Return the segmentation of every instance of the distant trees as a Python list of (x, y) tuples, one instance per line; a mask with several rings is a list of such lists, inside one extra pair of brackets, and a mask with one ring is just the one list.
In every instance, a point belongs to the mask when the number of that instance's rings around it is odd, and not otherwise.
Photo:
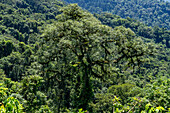
[(119, 16), (108, 13), (104, 13), (100, 14), (95, 14), (95, 17), (99, 19), (102, 23), (111, 27), (114, 28), (118, 26), (123, 26), (127, 28), (129, 28), (136, 33), (136, 35), (151, 39), (155, 40), (156, 43), (160, 43), (164, 44), (169, 48), (170, 46), (170, 42), (169, 44), (170, 38), (169, 39), (170, 35), (170, 31), (165, 29), (166, 28), (152, 27), (154, 28), (150, 27), (149, 27), (145, 25), (140, 22), (135, 20), (128, 17), (129, 18), (124, 19)]
[(122, 0), (124, 1), (118, 0), (79, 0), (78, 1), (72, 0), (65, 0), (66, 2), (71, 3), (76, 3), (87, 10), (93, 13), (97, 13), (108, 12), (121, 16), (122, 18), (126, 18), (128, 17), (136, 19), (146, 24), (147, 25), (154, 27), (154, 26), (158, 26), (162, 28), (165, 28), (170, 29), (169, 24), (170, 18), (169, 20), (170, 12), (169, 7), (170, 3), (169, 2), (154, 0)]
[(11, 54), (14, 49), (15, 49), (13, 43), (11, 41), (7, 41), (3, 40), (4, 41), (0, 41), (0, 58), (5, 57), (6, 57)]
[[(33, 40), (33, 36), (39, 36), (40, 32), (38, 28), (39, 27), (46, 22), (44, 22), (44, 21), (52, 19), (55, 19), (55, 16), (59, 13), (58, 8), (61, 6), (63, 6), (63, 3), (58, 1), (56, 1), (52, 4), (49, 2), (42, 0), (43, 1), (38, 1), (30, 0), (32, 1), (27, 0), (21, 1), (12, 0), (10, 1), (1, 1), (0, 8), (0, 25), (1, 23), (0, 30), (0, 34), (7, 35), (8, 35), (15, 38), (16, 39), (27, 44), (30, 43), (35, 43), (36, 39)], [(16, 7), (12, 7), (11, 4), (14, 4), (15, 6)]]

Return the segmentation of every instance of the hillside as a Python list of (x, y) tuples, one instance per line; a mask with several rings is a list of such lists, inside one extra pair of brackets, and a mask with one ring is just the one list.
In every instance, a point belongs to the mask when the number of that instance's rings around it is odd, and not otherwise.
[(170, 30), (167, 30), (163, 28), (155, 27), (152, 28), (152, 27), (147, 26), (141, 22), (138, 21), (134, 19), (128, 17), (127, 19), (124, 19), (119, 16), (108, 13), (103, 13), (101, 14), (95, 14), (94, 16), (99, 19), (102, 23), (111, 27), (114, 28), (118, 26), (123, 26), (127, 28), (129, 28), (135, 32), (137, 34), (135, 35), (141, 36), (148, 39), (153, 39), (156, 43), (160, 43), (165, 44), (167, 48), (170, 48)]
[(124, 19), (119, 16), (108, 13), (92, 14), (84, 10), (76, 4), (67, 5), (60, 1), (56, 0), (0, 0), (0, 112), (5, 113), (9, 112), (20, 113), (73, 113), (73, 112), (84, 113), (88, 111), (91, 113), (99, 113), (106, 112), (110, 113), (129, 112), (144, 113), (149, 111), (156, 112), (168, 112), (170, 104), (169, 99), (170, 92), (169, 91), (170, 81), (169, 77), (170, 73), (170, 47), (169, 43), (170, 31), (163, 28), (147, 26), (135, 19), (129, 18)]
[(122, 18), (126, 18), (128, 17), (136, 19), (150, 26), (155, 27), (153, 26), (158, 26), (162, 28), (165, 28), (170, 29), (170, 7), (170, 3), (168, 2), (161, 1), (155, 0), (65, 0), (66, 2), (71, 3), (78, 3), (78, 5), (89, 11), (93, 13), (98, 13), (107, 12), (121, 16)]
[(61, 2), (56, 2), (52, 3), (48, 2), (43, 2), (43, 0), (36, 2), (34, 0), (30, 1), (24, 0), (19, 1), (15, 0), (9, 0), (5, 1), (1, 1), (0, 6), (1, 4), (0, 15), (0, 35), (1, 33), (2, 37), (7, 38), (4, 36), (8, 35), (8, 39), (10, 37), (14, 37), (16, 40), (27, 43), (35, 43), (36, 39), (35, 37), (40, 34), (39, 33), (38, 27), (44, 24), (44, 23), (48, 23), (48, 20), (53, 19), (55, 19), (55, 17), (58, 13), (58, 10), (57, 10), (59, 6), (63, 6)]

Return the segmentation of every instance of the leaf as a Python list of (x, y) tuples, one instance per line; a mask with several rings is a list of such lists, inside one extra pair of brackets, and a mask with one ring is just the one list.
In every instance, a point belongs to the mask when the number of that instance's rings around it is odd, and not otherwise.
[(73, 67), (77, 67), (78, 66), (77, 62), (76, 64), (72, 65)]
[(145, 107), (146, 112), (148, 110), (150, 106), (152, 106), (149, 102)]
[(152, 112), (151, 108), (148, 112), (148, 113), (152, 113)]

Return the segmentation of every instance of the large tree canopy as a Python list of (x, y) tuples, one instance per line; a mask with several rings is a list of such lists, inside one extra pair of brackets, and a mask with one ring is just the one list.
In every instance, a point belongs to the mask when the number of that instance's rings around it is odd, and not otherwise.
[[(91, 77), (104, 79), (105, 77), (110, 76), (114, 73), (118, 73), (120, 70), (117, 70), (117, 66), (121, 71), (126, 70), (130, 67), (140, 66), (139, 65), (143, 60), (143, 56), (152, 53), (154, 48), (151, 45), (143, 43), (142, 39), (136, 36), (134, 32), (129, 29), (122, 27), (118, 27), (114, 29), (105, 25), (102, 25), (101, 22), (94, 17), (89, 13), (84, 11), (75, 4), (73, 4), (61, 9), (62, 13), (56, 17), (59, 22), (49, 25), (42, 36), (43, 42), (42, 51), (40, 51), (40, 59), (39, 63), (46, 67), (43, 71), (43, 75), (48, 79), (48, 84), (51, 84), (52, 87), (56, 86), (61, 93), (63, 93), (60, 98), (65, 98), (65, 94), (61, 87), (64, 88), (66, 78), (69, 77), (75, 85), (73, 89), (70, 93), (74, 92), (74, 97), (73, 97), (76, 101), (71, 104), (75, 107), (87, 109), (90, 101), (93, 95)], [(57, 83), (53, 82), (57, 79)]]

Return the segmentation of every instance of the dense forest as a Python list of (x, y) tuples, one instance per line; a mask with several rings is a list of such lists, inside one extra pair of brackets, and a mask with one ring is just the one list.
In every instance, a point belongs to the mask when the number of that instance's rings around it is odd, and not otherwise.
[[(0, 0), (0, 112), (3, 113), (125, 113), (166, 113), (170, 112), (170, 52), (169, 11), (169, 3), (165, 2), (147, 1), (143, 0), (137, 7), (144, 7), (143, 4), (152, 11), (161, 11), (161, 14), (148, 17), (154, 21), (149, 22), (146, 18), (145, 24), (137, 18), (132, 9), (140, 12), (141, 9), (131, 6), (130, 12), (134, 14), (126, 18), (122, 18), (122, 15), (118, 16), (114, 8), (110, 13), (103, 9), (99, 9), (94, 6), (87, 0), (78, 5), (86, 5), (94, 10), (95, 15), (83, 9), (76, 4), (67, 4), (64, 2), (56, 0)], [(132, 5), (131, 1), (121, 0), (121, 8)], [(107, 5), (108, 0), (100, 0), (99, 4), (106, 3)], [(108, 5), (104, 8), (113, 9), (109, 6), (116, 7), (114, 4)], [(113, 2), (118, 5), (120, 1)], [(97, 15), (96, 11), (101, 11)]]
[(126, 18), (128, 17), (136, 19), (148, 25), (153, 27), (156, 26), (163, 28), (168, 28), (166, 29), (170, 30), (170, 8), (170, 2), (167, 2), (163, 0), (65, 0), (66, 2), (71, 3), (76, 3), (85, 9), (93, 13), (98, 13), (107, 12), (121, 16), (122, 18)]

